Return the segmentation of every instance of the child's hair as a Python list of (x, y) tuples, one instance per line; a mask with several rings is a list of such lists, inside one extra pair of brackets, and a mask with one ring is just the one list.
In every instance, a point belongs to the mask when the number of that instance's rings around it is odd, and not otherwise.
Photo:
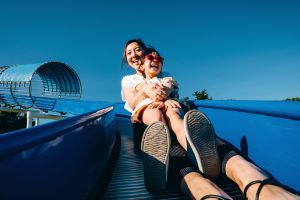
[[(144, 57), (142, 61), (143, 64), (145, 61), (145, 56), (151, 54), (155, 56), (157, 56), (161, 57), (160, 53), (152, 46), (149, 45), (147, 49), (146, 49), (144, 53)], [(162, 63), (163, 65), (163, 62)]]
[(146, 55), (154, 53), (158, 56), (161, 56), (159, 53), (153, 46), (150, 46), (146, 49), (145, 50), (144, 55)]
[(139, 44), (138, 45), (145, 51), (147, 50), (147, 47), (143, 41), (139, 38), (135, 38), (135, 39), (128, 40), (125, 45), (124, 48), (122, 57), (121, 66), (123, 66), (126, 61), (127, 64), (126, 53), (126, 49), (128, 45), (135, 42)]

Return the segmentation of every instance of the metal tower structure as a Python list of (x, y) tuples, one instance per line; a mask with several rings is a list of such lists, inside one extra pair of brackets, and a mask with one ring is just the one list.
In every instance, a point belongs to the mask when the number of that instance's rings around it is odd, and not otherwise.
[(0, 67), (0, 103), (1, 103), (8, 107), (25, 109), (36, 108), (45, 111), (52, 111), (55, 105), (57, 99), (63, 98), (66, 99), (80, 99), (82, 94), (82, 89), (80, 79), (74, 70), (64, 63), (58, 62), (47, 62), (45, 63), (9, 66)]
[(59, 62), (47, 62), (43, 63), (8, 66), (0, 67), (0, 110), (4, 111), (23, 112), (27, 112), (27, 127), (31, 127), (31, 122), (34, 115), (39, 117), (43, 116), (35, 110), (38, 110), (45, 112), (52, 111), (55, 107), (56, 103), (58, 99), (68, 99), (77, 100), (81, 98), (82, 94), (82, 88), (80, 79), (74, 70), (66, 64)]

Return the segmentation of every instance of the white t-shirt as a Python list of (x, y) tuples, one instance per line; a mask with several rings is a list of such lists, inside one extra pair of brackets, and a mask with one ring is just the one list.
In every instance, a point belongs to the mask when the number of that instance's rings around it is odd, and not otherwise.
[[(174, 80), (175, 85), (173, 98), (178, 98), (178, 87), (177, 83), (171, 76), (168, 72), (161, 72), (158, 77), (155, 77), (149, 80), (146, 80), (142, 75), (136, 74), (124, 76), (121, 82), (122, 87), (134, 87), (139, 84), (144, 82), (159, 83), (164, 83), (164, 78), (169, 77), (173, 80)], [(134, 110), (130, 107), (124, 95), (123, 90), (121, 90), (121, 92), (122, 100), (126, 102), (125, 103), (124, 108), (132, 114), (143, 105), (146, 105), (151, 103), (152, 101), (151, 99), (147, 98), (138, 104)]]
[[(134, 75), (128, 75), (123, 77), (121, 83), (122, 88), (125, 87), (123, 86), (131, 88), (145, 81), (145, 79), (142, 75), (136, 74), (132, 74)], [(121, 88), (121, 96), (123, 101), (125, 101), (125, 103), (124, 108), (131, 113), (133, 113), (133, 111), (131, 107), (129, 105), (126, 99), (125, 98), (123, 91), (123, 88), (122, 90)]]

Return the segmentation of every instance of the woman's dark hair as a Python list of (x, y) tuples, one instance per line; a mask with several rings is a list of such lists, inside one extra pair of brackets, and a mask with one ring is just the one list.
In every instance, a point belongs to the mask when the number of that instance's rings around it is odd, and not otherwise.
[(137, 43), (145, 52), (147, 48), (145, 44), (140, 38), (135, 38), (137, 39), (132, 39), (127, 41), (124, 47), (122, 59), (121, 63), (122, 67), (126, 61), (127, 63), (126, 54), (126, 49), (128, 45), (135, 42), (136, 43)]

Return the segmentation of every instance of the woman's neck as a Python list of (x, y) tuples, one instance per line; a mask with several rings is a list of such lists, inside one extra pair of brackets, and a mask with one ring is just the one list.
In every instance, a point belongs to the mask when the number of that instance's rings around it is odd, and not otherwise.
[(137, 74), (143, 76), (144, 76), (143, 72), (137, 70), (136, 73)]

